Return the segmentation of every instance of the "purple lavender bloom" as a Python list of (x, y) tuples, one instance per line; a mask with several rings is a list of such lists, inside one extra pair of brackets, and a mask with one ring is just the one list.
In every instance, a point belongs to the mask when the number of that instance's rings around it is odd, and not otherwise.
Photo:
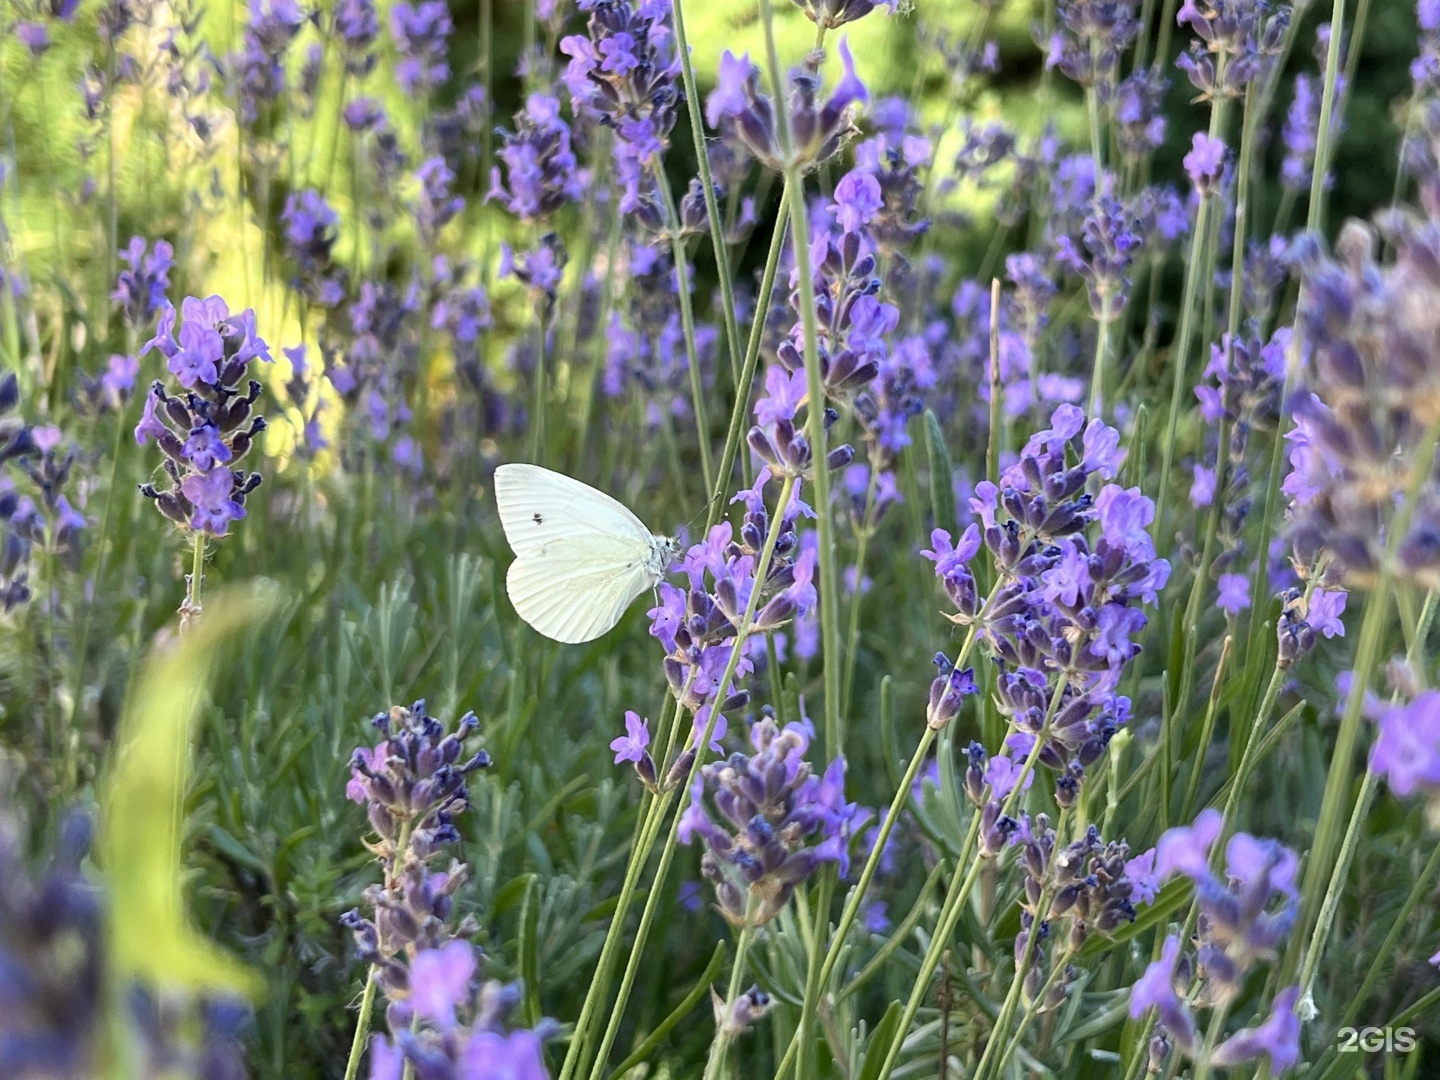
[(582, 6), (588, 11), (587, 36), (573, 35), (560, 41), (561, 51), (572, 58), (563, 77), (577, 114), (601, 121), (614, 133), (613, 156), (621, 188), (620, 207), (622, 213), (635, 214), (653, 232), (664, 229), (664, 216), (653, 193), (653, 171), (666, 147), (678, 114), (680, 65), (671, 27), (669, 4), (655, 2), (635, 4), (622, 0), (594, 0)]
[[(1294, 405), (1295, 429), (1290, 433), (1292, 470), (1283, 488), (1293, 498), (1287, 517), (1297, 566), (1314, 567), (1321, 558), (1327, 559), (1326, 582), (1370, 588), (1387, 562), (1389, 572), (1431, 586), (1440, 582), (1440, 491), (1430, 467), (1415, 460), (1433, 416), (1429, 404), (1437, 388), (1435, 368), (1426, 360), (1436, 348), (1435, 327), (1426, 314), (1440, 302), (1440, 283), (1430, 269), (1440, 249), (1440, 224), (1393, 215), (1386, 221), (1388, 240), (1395, 248), (1395, 264), (1382, 269), (1374, 263), (1375, 235), (1359, 222), (1348, 223), (1337, 240), (1338, 259), (1322, 253), (1318, 244), (1305, 244), (1300, 324), (1310, 353)], [(1353, 403), (1387, 401), (1387, 408), (1360, 407)], [(1398, 512), (1414, 495), (1413, 513)], [(1391, 535), (1403, 522), (1409, 525), (1404, 536)]]
[(580, 200), (586, 181), (572, 149), (569, 126), (560, 115), (560, 105), (558, 99), (538, 93), (528, 96), (525, 110), (515, 115), (515, 131), (505, 135), (503, 144), (497, 155), (504, 168), (504, 183), (500, 165), (492, 171), (491, 188), (486, 198), (500, 201), (509, 211), (527, 222), (546, 217), (566, 203)]
[(261, 383), (246, 376), (251, 360), (270, 361), (269, 348), (256, 332), (253, 310), (232, 316), (220, 296), (204, 298), (188, 297), (182, 302), (183, 321), (177, 338), (175, 308), (165, 305), (156, 335), (145, 347), (143, 355), (154, 349), (167, 358), (167, 366), (187, 393), (171, 396), (160, 381), (153, 382), (135, 437), (139, 446), (153, 440), (165, 456), (163, 467), (172, 484), (163, 490), (152, 483), (141, 485), (141, 494), (155, 501), (158, 510), (177, 525), (219, 537), (227, 534), (229, 522), (245, 518), (245, 499), (262, 481), (259, 473), (232, 470), (248, 452), (267, 424), (253, 408), (261, 393)]
[(1224, 170), (1227, 155), (1227, 148), (1221, 139), (1212, 137), (1204, 132), (1196, 132), (1192, 139), (1192, 149), (1183, 159), (1184, 166), (1195, 188), (1203, 194), (1215, 191)]
[[(825, 101), (820, 101), (819, 63), (823, 57), (818, 51), (808, 58), (803, 69), (791, 74), (788, 107), (794, 144), (790, 151), (793, 163), (808, 168), (833, 156), (854, 133), (851, 107), (869, 101), (869, 92), (857, 75), (847, 43), (843, 38), (838, 46), (843, 68), (842, 78)], [(735, 123), (737, 134), (755, 157), (768, 167), (780, 172), (785, 169), (784, 150), (780, 145), (776, 113), (772, 99), (760, 92), (759, 72), (745, 55), (738, 59), (728, 52), (722, 58), (718, 84), (707, 103), (707, 119), (714, 127), (727, 118)]]
[(373, 69), (376, 59), (373, 48), (380, 34), (380, 23), (373, 0), (339, 0), (334, 11), (333, 25), (344, 55), (347, 73), (361, 79)]
[(250, 126), (258, 120), (262, 111), (279, 100), (286, 90), (285, 55), (308, 17), (295, 0), (249, 0), (249, 21), (243, 32), (241, 52), (230, 59), (233, 75), (238, 86), (242, 122)]
[(317, 191), (307, 189), (288, 196), (281, 218), (288, 252), (297, 267), (293, 283), (299, 292), (311, 302), (327, 308), (335, 307), (342, 301), (344, 294), (344, 277), (342, 271), (333, 266), (333, 248), (337, 237), (338, 215)]
[(169, 286), (169, 273), (174, 264), (173, 248), (167, 241), (157, 240), (147, 253), (147, 243), (142, 237), (136, 236), (118, 253), (128, 268), (118, 272), (116, 288), (111, 295), (112, 302), (120, 307), (127, 324), (138, 329), (149, 325), (151, 317), (168, 306), (166, 296)]
[[(738, 925), (762, 926), (780, 914), (799, 884), (824, 862), (843, 864), (846, 857), (856, 805), (843, 802), (844, 760), (838, 758), (822, 777), (816, 777), (803, 756), (809, 745), (809, 737), (797, 723), (780, 730), (772, 718), (763, 717), (750, 729), (754, 755), (735, 753), (726, 761), (703, 766), (682, 825), (680, 839), (685, 845), (701, 839), (706, 848), (701, 861), (701, 874), (715, 886), (718, 907), (727, 920)], [(708, 791), (722, 821), (712, 819), (703, 797)]]
[(1178, 872), (1194, 878), (1203, 877), (1208, 871), (1209, 850), (1222, 831), (1223, 819), (1219, 811), (1208, 808), (1199, 814), (1192, 825), (1171, 828), (1162, 835), (1156, 847), (1155, 874), (1162, 882)]
[(448, 167), (443, 158), (435, 157), (426, 161), (417, 169), (416, 176), (420, 183), (420, 193), (415, 209), (416, 220), (422, 239), (428, 244), (434, 244), (440, 230), (465, 208), (465, 200), (451, 191), (456, 178), (454, 172)]
[(1296, 1010), (1299, 994), (1299, 986), (1290, 986), (1276, 996), (1270, 1016), (1258, 1028), (1241, 1030), (1216, 1047), (1210, 1059), (1213, 1064), (1222, 1067), (1232, 1067), (1256, 1060), (1263, 1055), (1268, 1058), (1270, 1073), (1278, 1075), (1298, 1063), (1300, 1055), (1299, 1041), (1301, 1026)]
[(1169, 85), (1168, 80), (1149, 70), (1134, 72), (1117, 86), (1113, 106), (1116, 123), (1116, 137), (1122, 156), (1127, 162), (1137, 164), (1164, 143), (1167, 123), (1162, 107), (1164, 94)]
[(857, 233), (870, 222), (883, 205), (881, 188), (877, 179), (872, 175), (857, 170), (846, 174), (836, 186), (834, 195), (835, 203), (832, 209), (842, 233)]
[(434, 91), (450, 74), (447, 58), (448, 39), (454, 28), (446, 0), (424, 0), (417, 5), (401, 2), (391, 10), (390, 25), (392, 36), (401, 59), (396, 69), (396, 78), (403, 90), (411, 96), (424, 96)]
[(1098, 320), (1115, 321), (1121, 317), (1128, 299), (1131, 282), (1129, 271), (1143, 244), (1137, 214), (1118, 199), (1105, 193), (1094, 201), (1094, 209), (1084, 217), (1078, 243), (1067, 234), (1057, 237), (1055, 261), (1080, 276), (1087, 285), (1092, 313)]
[(1391, 789), (1400, 797), (1407, 797), (1422, 789), (1432, 796), (1440, 786), (1440, 691), (1426, 691), (1407, 704), (1384, 706), (1376, 717), (1379, 733), (1370, 753), (1370, 769), (1385, 778)]
[(625, 714), (626, 734), (611, 741), (609, 748), (615, 752), (615, 765), (627, 761), (637, 763), (641, 761), (650, 742), (650, 735), (648, 729), (648, 721), (642, 719), (637, 713), (627, 710)]
[(456, 1027), (456, 1005), (469, 997), (471, 980), (477, 968), (474, 947), (465, 941), (452, 940), (439, 947), (417, 953), (411, 964), (411, 1005), (417, 1015), (433, 1022), (445, 1033)]
[(1313, 630), (1328, 639), (1338, 636), (1345, 637), (1345, 627), (1341, 619), (1346, 607), (1348, 595), (1344, 589), (1328, 590), (1318, 587), (1311, 596), (1306, 615), (1306, 619)]
[(1107, 0), (1098, 4), (1081, 0), (1060, 0), (1055, 11), (1059, 26), (1050, 41), (1039, 43), (1047, 50), (1046, 66), (1056, 68), (1082, 86), (1096, 88), (1102, 100), (1109, 100), (1114, 94), (1120, 57), (1135, 39), (1142, 26), (1133, 0)]
[(1232, 618), (1251, 605), (1248, 576), (1240, 574), (1221, 574), (1217, 580), (1218, 590), (1217, 606)]

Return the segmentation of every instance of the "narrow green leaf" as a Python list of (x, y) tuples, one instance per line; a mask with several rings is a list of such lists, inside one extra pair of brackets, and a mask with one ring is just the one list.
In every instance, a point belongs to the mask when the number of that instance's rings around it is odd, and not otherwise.
[(527, 1026), (533, 1027), (540, 1021), (538, 924), (541, 901), (538, 874), (528, 874), (528, 880), (521, 909), (519, 939), (519, 965), (523, 991), (523, 1013)]
[(629, 1070), (645, 1061), (668, 1035), (700, 1001), (707, 997), (711, 986), (719, 975), (726, 951), (725, 941), (720, 941), (696, 984), (674, 1010), (642, 1040), (638, 1047), (610, 1073), (608, 1080), (618, 1080)]
[(932, 510), (936, 527), (954, 531), (958, 519), (953, 488), (954, 469), (938, 419), (932, 410), (926, 410), (925, 415), (926, 441), (929, 460)]
[[(208, 597), (203, 617), (183, 638), (151, 652), (123, 714), (113, 764), (102, 785), (99, 859), (111, 883), (112, 909), (109, 940), (112, 965), (118, 977), (158, 985), (259, 996), (263, 984), (257, 975), (211, 943), (192, 925), (183, 893), (181, 843), (184, 829), (183, 808), (192, 765), (192, 743), (202, 695), (226, 639), (273, 610), (274, 604), (255, 590), (242, 595), (231, 591)], [(245, 847), (221, 831), (210, 835), (244, 862), (258, 861)]]
[(900, 1025), (903, 1009), (900, 1000), (892, 1000), (884, 1015), (869, 1039), (865, 1056), (857, 1080), (876, 1080), (880, 1075), (883, 1064), (896, 1038), (900, 1037)]

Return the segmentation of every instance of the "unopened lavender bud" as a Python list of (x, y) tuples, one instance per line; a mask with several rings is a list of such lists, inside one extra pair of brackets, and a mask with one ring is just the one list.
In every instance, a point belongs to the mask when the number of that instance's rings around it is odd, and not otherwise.
[(669, 790), (679, 784), (683, 783), (688, 776), (696, 756), (694, 749), (688, 749), (678, 755), (667, 774), (664, 786), (665, 790)]
[(1148, 1048), (1148, 1057), (1147, 1072), (1152, 1075), (1158, 1075), (1164, 1070), (1165, 1062), (1171, 1052), (1171, 1043), (1163, 1033), (1157, 1033), (1151, 1038)]
[(645, 786), (652, 791), (657, 790), (657, 772), (655, 763), (649, 752), (645, 750), (639, 760), (634, 763), (634, 768), (638, 777)]

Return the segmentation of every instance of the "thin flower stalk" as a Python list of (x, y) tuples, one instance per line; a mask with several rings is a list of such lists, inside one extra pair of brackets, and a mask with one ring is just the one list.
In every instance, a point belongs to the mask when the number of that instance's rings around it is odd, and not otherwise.
[[(1031, 932), (1027, 936), (1024, 950), (985, 1049), (973, 1074), (974, 1080), (982, 1080), (987, 1074), (1000, 1075), (1010, 1056), (1008, 1048), (996, 1061), (994, 1069), (987, 1072), (987, 1067), (1000, 1047), (1007, 1046), (1007, 1038), (1036, 947), (1040, 937), (1039, 932)], [(1060, 811), (1055, 828), (1057, 845), (1063, 841), (1070, 811), (1068, 807)], [(1036, 906), (1037, 911), (1048, 911), (1053, 898), (1054, 887), (1047, 883)], [(1037, 1003), (1044, 1000), (1045, 995), (1043, 991), (1034, 998)], [(1023, 1032), (1023, 1028), (1016, 1031), (1016, 1042)], [(1041, 922), (1038, 918), (1035, 925), (1037, 931)], [(1027, 1013), (1033, 1013), (1033, 1009), (1027, 1009)]]
[(840, 594), (836, 557), (830, 477), (823, 463), (828, 459), (823, 380), (818, 354), (818, 331), (810, 250), (809, 219), (799, 164), (794, 161), (793, 142), (782, 70), (775, 41), (771, 0), (760, 0), (781, 145), (786, 157), (784, 176), (798, 282), (799, 299), (805, 339), (804, 353), (807, 390), (807, 434), (817, 466), (814, 479), (817, 520), (821, 635), (825, 693), (824, 752), (830, 759), (843, 754), (843, 733), (840, 706), (841, 669), (838, 601)]
[[(1360, 832), (1373, 801), (1378, 785), (1379, 775), (1373, 766), (1367, 765), (1361, 788), (1352, 811), (1340, 852), (1328, 885), (1299, 979), (1302, 1002), (1310, 997), (1320, 961), (1324, 954), (1334, 919), (1360, 839)], [(1428, 592), (1407, 652), (1407, 663), (1413, 666), (1420, 660), (1434, 613), (1436, 593)], [(1392, 696), (1392, 703), (1399, 698), (1398, 692)]]
[[(590, 1080), (600, 1080), (605, 1074), (605, 1063), (616, 1036), (644, 951), (650, 929), (676, 849), (679, 828), (705, 755), (699, 749), (710, 745), (720, 714), (717, 702), (711, 710), (704, 729), (695, 741), (697, 749), (683, 784), (669, 790), (657, 800), (652, 816), (657, 825), (638, 855), (638, 865), (647, 864), (658, 835), (658, 828), (679, 791), (679, 804), (674, 815), (636, 932), (630, 944), (630, 953), (619, 991), (612, 1005), (609, 1021), (589, 1073)], [(786, 475), (782, 482), (776, 506), (755, 573), (757, 583), (765, 580), (784, 521), (783, 509), (789, 505), (796, 481), (794, 476)], [(736, 639), (722, 677), (716, 685), (722, 689), (729, 686), (734, 677), (759, 606), (761, 591), (757, 586), (751, 593), (737, 629)], [(612, 925), (622, 924), (624, 913), (618, 906)], [(825, 470), (824, 460), (816, 459), (816, 473)], [(565, 1080), (566, 1072), (562, 1070), (561, 1080)]]
[(707, 411), (697, 345), (687, 257), (678, 214), (673, 195), (658, 156), (653, 159), (653, 169), (657, 186), (661, 194), (673, 257), (681, 317), (704, 490), (709, 491), (715, 487), (715, 475), (712, 465)]
[[(939, 734), (938, 730), (927, 725), (899, 783), (888, 809), (879, 822), (876, 837), (855, 885), (851, 889), (820, 966), (817, 982), (819, 986), (827, 985), (832, 975), (873, 880), (896, 823), (901, 819), (904, 806), (911, 795), (913, 785)], [(956, 668), (965, 668), (977, 638), (978, 622), (969, 628), (955, 663)], [(799, 1029), (788, 1045), (784, 1060), (790, 1061), (799, 1044)], [(807, 1012), (819, 1009), (819, 1002), (807, 996), (802, 1008)], [(1000, 586), (998, 580), (985, 603), (993, 599)], [(779, 1080), (788, 1067), (783, 1065), (777, 1074)], [(964, 850), (973, 846), (974, 836)]]
[(720, 212), (706, 146), (700, 96), (696, 85), (684, 19), (682, 0), (671, 0), (672, 24), (676, 39), (676, 48), (680, 61), (683, 87), (690, 121), (706, 208), (712, 247), (721, 290), (722, 314), (736, 398), (746, 397), (741, 388), (742, 367), (732, 272), (723, 219)]
[[(757, 368), (766, 317), (783, 248), (788, 219), (788, 199), (783, 191), (757, 297), (757, 304), (738, 381), (724, 448), (716, 475), (706, 519), (706, 531), (718, 521), (724, 510), (724, 496), (734, 464), (744, 438), (750, 407), (750, 392)], [(742, 458), (742, 474), (748, 486), (750, 480), (750, 461), (747, 453)]]
[[(1180, 418), (1182, 397), (1187, 387), (1188, 354), (1194, 330), (1203, 271), (1209, 259), (1210, 221), (1218, 195), (1213, 191), (1206, 191), (1201, 197), (1186, 263), (1186, 273), (1179, 325), (1171, 365), (1173, 381), (1167, 416), (1165, 436), (1162, 442), (1162, 464), (1156, 500), (1156, 521), (1159, 529), (1164, 530), (1177, 430)], [(1229, 105), (1226, 96), (1215, 97), (1212, 107), (1209, 131), (1209, 138), (1218, 139), (1225, 130)], [(1222, 52), (1217, 65), (1217, 81), (1223, 81), (1226, 58)], [(1167, 0), (1167, 9), (1173, 5), (1173, 0)], [(1168, 20), (1161, 24), (1168, 27)]]
[[(976, 807), (968, 832), (956, 858), (957, 869), (963, 862), (969, 864), (963, 879), (957, 875), (944, 901), (937, 924), (920, 965), (919, 972), (902, 1014), (897, 1036), (882, 1064), (876, 1080), (889, 1080), (896, 1067), (904, 1042), (922, 1002), (929, 990), (933, 977), (985, 862), (976, 856), (982, 812)], [(1010, 816), (1026, 786), (1026, 780), (1033, 772), (1046, 745), (1046, 736), (1068, 681), (1061, 677), (1051, 698), (1046, 717), (1001, 809), (1001, 818)]]

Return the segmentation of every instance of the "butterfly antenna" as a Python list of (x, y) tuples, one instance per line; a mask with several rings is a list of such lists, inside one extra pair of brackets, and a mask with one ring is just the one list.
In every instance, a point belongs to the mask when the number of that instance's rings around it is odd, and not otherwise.
[(710, 514), (717, 503), (721, 501), (724, 497), (724, 493), (717, 493), (710, 498), (706, 503), (703, 511), (699, 512), (686, 522), (687, 531), (691, 529), (703, 518), (708, 520)]

